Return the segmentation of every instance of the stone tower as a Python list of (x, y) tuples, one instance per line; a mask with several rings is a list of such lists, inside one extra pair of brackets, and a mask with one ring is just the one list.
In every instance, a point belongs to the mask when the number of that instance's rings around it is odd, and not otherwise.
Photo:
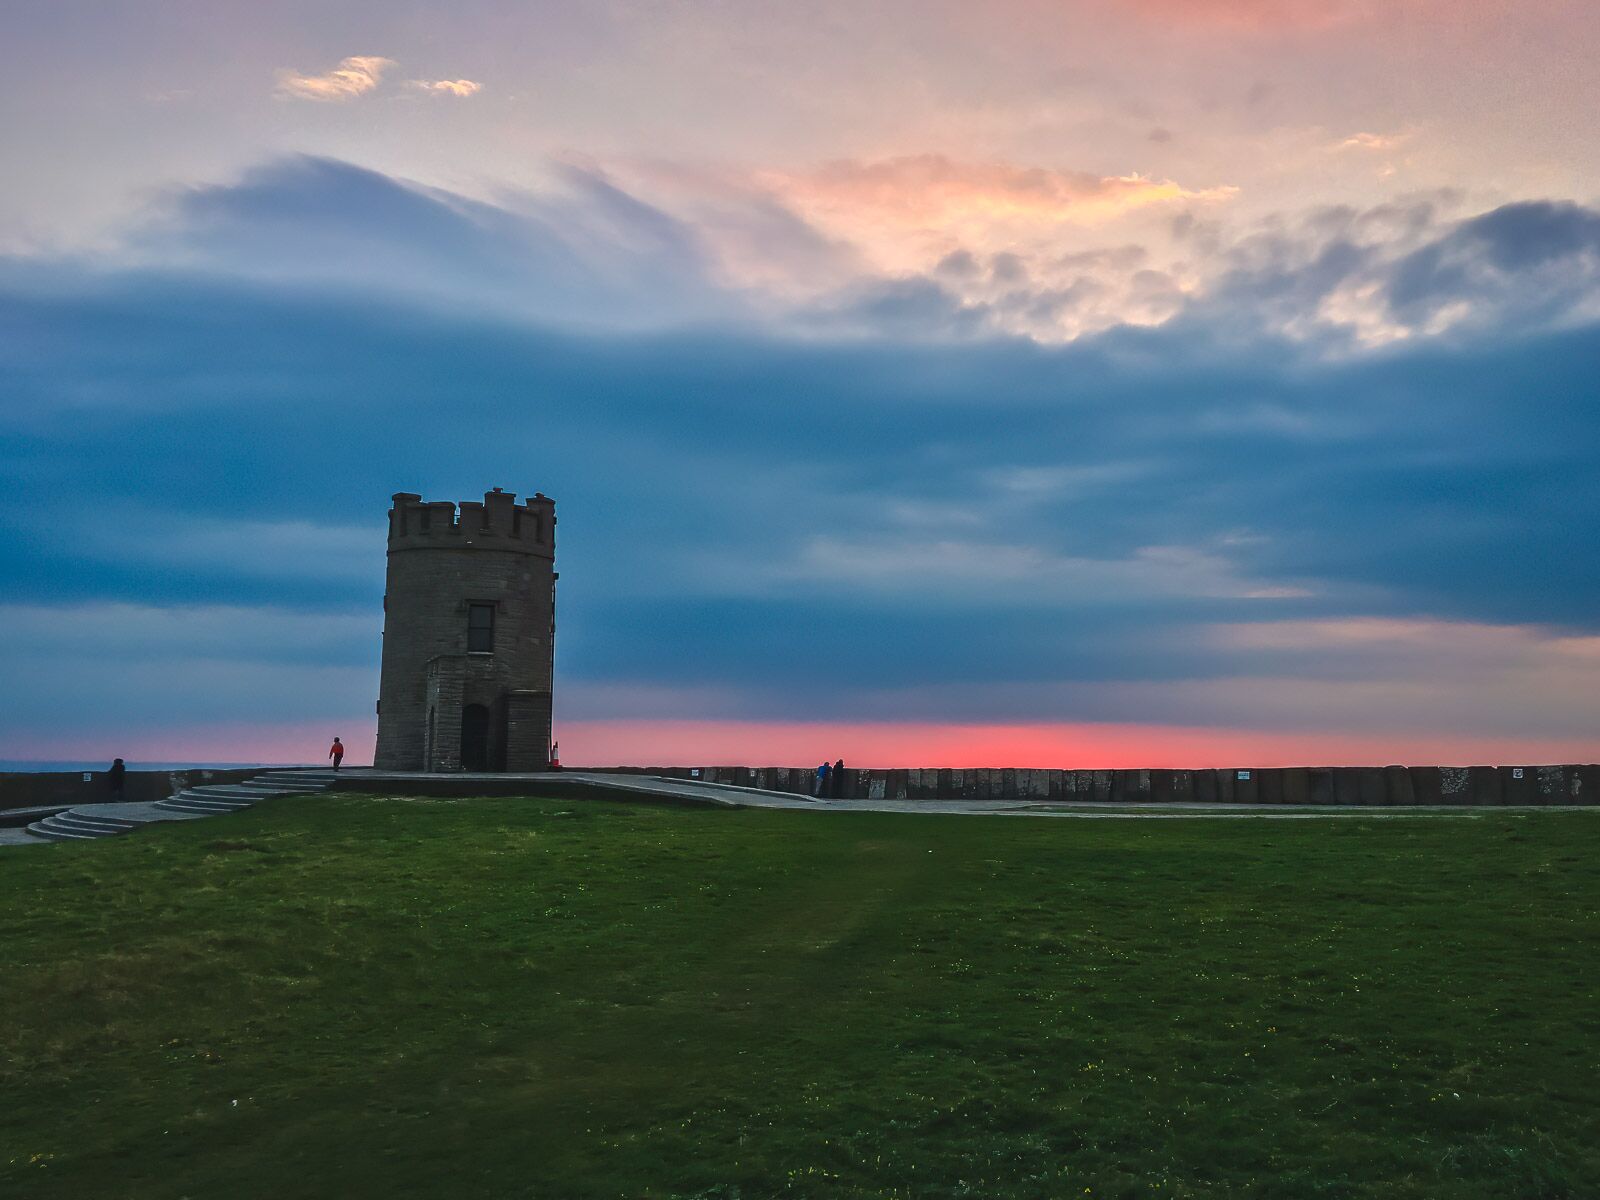
[(514, 495), (497, 488), (475, 503), (423, 502), (419, 494), (395, 493), (389, 519), (385, 612), (375, 768), (412, 771), (488, 770), (537, 771), (548, 767), (551, 735), (554, 622), (554, 502), (540, 493), (519, 506)]

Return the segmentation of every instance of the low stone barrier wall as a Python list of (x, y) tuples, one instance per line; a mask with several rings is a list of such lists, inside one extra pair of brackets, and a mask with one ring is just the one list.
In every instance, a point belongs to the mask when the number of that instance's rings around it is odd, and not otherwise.
[[(1600, 803), (1600, 765), (1579, 765), (1439, 767), (1321, 767), (1093, 770), (1001, 768), (846, 769), (835, 796), (864, 799), (1008, 799), (1069, 802), (1412, 806), (1416, 805), (1575, 805)], [(707, 766), (703, 767), (588, 767), (579, 769), (655, 775), (810, 795), (815, 787), (815, 768)]]
[[(88, 772), (0, 773), (0, 810), (56, 804), (75, 805), (108, 802), (112, 800), (104, 769)], [(124, 799), (128, 801), (153, 801), (163, 799), (185, 788), (205, 783), (236, 783), (260, 773), (261, 768), (223, 769), (196, 769), (172, 771), (127, 771), (124, 783)]]

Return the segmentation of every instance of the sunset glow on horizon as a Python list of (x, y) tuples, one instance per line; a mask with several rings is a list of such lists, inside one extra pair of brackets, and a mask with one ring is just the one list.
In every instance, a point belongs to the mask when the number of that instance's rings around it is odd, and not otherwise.
[[(1312, 731), (1275, 733), (1221, 728), (1120, 725), (960, 725), (888, 723), (771, 723), (653, 719), (634, 721), (579, 721), (558, 723), (556, 731), (564, 768), (733, 766), (809, 767), (838, 758), (862, 768), (1193, 769), (1306, 766), (1473, 765), (1535, 765), (1587, 761), (1594, 754), (1589, 739), (1339, 736)], [(325, 760), (327, 741), (336, 733), (353, 749), (346, 767), (368, 766), (375, 725), (370, 722), (292, 726), (226, 725), (85, 742), (71, 737), (35, 743), (23, 760), (73, 762), (123, 757), (132, 763), (171, 762), (313, 765)]]

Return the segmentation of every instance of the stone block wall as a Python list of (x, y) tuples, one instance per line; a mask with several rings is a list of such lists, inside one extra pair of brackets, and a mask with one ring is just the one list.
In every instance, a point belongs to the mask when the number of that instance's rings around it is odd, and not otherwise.
[[(107, 802), (111, 799), (106, 770), (84, 772), (0, 773), (0, 810), (53, 804), (76, 805)], [(241, 782), (260, 773), (261, 768), (191, 768), (172, 771), (128, 770), (124, 778), (124, 800), (142, 802), (160, 800), (192, 786)]]
[[(1305, 805), (1367, 807), (1433, 805), (1538, 806), (1600, 803), (1600, 765), (1445, 767), (1429, 766), (1091, 770), (1073, 769), (979, 768), (846, 769), (835, 794), (842, 798), (924, 801), (965, 799), (1076, 803), (1163, 803)], [(815, 785), (815, 768), (705, 766), (701, 767), (608, 767), (603, 770), (649, 774), (808, 795)]]

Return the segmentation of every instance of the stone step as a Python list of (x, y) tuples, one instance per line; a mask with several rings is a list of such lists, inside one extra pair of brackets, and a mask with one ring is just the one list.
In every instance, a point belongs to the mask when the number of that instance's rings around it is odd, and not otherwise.
[[(249, 808), (258, 802), (276, 796), (322, 792), (336, 780), (335, 773), (326, 770), (301, 769), (265, 772), (238, 783), (200, 784), (153, 803), (157, 810), (193, 817), (220, 815)], [(41, 839), (57, 841), (89, 840), (121, 834), (140, 827), (146, 822), (93, 812), (94, 805), (82, 808), (54, 811), (24, 826), (28, 834)]]
[(275, 785), (233, 784), (202, 784), (192, 786), (184, 790), (190, 793), (223, 796), (258, 797), (270, 795), (288, 794), (294, 789)]
[(230, 802), (180, 795), (156, 802), (155, 807), (168, 811), (213, 814), (221, 814), (239, 811), (253, 807), (249, 802)]
[(40, 823), (51, 827), (100, 835), (117, 834), (137, 827), (139, 823), (117, 817), (96, 815), (82, 810), (70, 809), (43, 819)]
[(327, 785), (314, 782), (294, 782), (292, 778), (285, 782), (278, 779), (268, 779), (261, 781), (252, 780), (241, 784), (197, 784), (189, 788), (190, 792), (249, 792), (254, 795), (292, 795), (298, 792), (319, 792)]
[(176, 799), (182, 797), (187, 799), (202, 800), (223, 804), (243, 806), (248, 806), (273, 797), (293, 793), (220, 793), (193, 789), (189, 789), (167, 799)]
[(14, 827), (22, 828), (31, 823), (70, 809), (72, 804), (54, 804), (0, 809), (0, 828)]

